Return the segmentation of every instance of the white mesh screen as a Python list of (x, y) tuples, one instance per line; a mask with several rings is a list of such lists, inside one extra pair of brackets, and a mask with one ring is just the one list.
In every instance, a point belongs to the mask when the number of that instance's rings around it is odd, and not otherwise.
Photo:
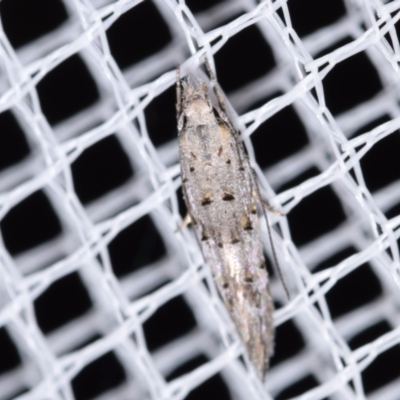
[[(2, 0), (0, 8), (0, 400), (83, 399), (400, 399), (399, 251), (398, 246), (400, 215), (400, 92), (399, 1), (361, 0), (218, 1), (170, 0)], [(185, 211), (181, 199), (175, 107), (175, 67), (182, 64), (182, 72), (207, 79), (200, 65), (206, 51), (212, 63), (257, 173), (262, 193), (287, 216), (271, 216), (278, 255), (292, 298), (288, 301), (274, 271), (271, 289), (276, 305), (276, 348), (265, 386), (256, 379), (242, 356), (243, 351), (190, 229), (177, 230)]]

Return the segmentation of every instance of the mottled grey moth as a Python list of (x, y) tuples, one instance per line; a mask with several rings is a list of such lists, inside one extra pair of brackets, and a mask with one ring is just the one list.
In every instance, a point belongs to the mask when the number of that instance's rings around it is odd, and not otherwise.
[(260, 379), (264, 380), (273, 351), (274, 331), (272, 316), (273, 312), (273, 305), (268, 286), (268, 275), (264, 258), (260, 229), (259, 212), (265, 213), (257, 182), (242, 143), (228, 117), (221, 90), (206, 59), (206, 66), (214, 86), (214, 92), (220, 106), (213, 105), (209, 97), (207, 85), (199, 79), (195, 85), (187, 78), (180, 79), (179, 67), (177, 71), (177, 109), (181, 172), (184, 198), (190, 218), (205, 259), (211, 268), (217, 286), (250, 359)]

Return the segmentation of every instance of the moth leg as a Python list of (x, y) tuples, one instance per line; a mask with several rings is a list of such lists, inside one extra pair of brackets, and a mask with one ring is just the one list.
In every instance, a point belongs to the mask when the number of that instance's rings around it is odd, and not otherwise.
[(192, 223), (192, 219), (189, 213), (188, 212), (183, 220), (181, 225), (181, 229), (184, 229), (185, 228)]
[(189, 213), (187, 213), (183, 220), (181, 224), (176, 228), (175, 233), (182, 231), (184, 229), (192, 223), (192, 219)]
[(286, 215), (271, 205), (267, 200), (261, 199), (261, 203), (264, 208), (268, 211), (273, 213), (274, 214), (278, 216), (284, 216)]
[(214, 92), (217, 98), (219, 106), (222, 111), (226, 116), (227, 114), (227, 110), (224, 99), (223, 95), (222, 90), (210, 65), (207, 57), (205, 57), (205, 61), (204, 61), (207, 71), (208, 74), (213, 84), (213, 86)]

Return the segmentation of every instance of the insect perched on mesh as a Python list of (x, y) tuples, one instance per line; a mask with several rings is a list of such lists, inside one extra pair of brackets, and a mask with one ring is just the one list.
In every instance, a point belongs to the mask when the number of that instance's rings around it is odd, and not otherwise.
[[(194, 85), (186, 78), (181, 79), (179, 67), (177, 71), (177, 112), (179, 136), (180, 158), (183, 192), (190, 219), (193, 225), (205, 259), (210, 266), (217, 286), (247, 352), (248, 357), (261, 380), (264, 380), (273, 351), (274, 331), (272, 316), (273, 305), (268, 286), (268, 275), (263, 254), (263, 248), (260, 231), (259, 210), (267, 218), (255, 176), (238, 135), (228, 118), (221, 89), (206, 58), (205, 65), (213, 84), (219, 107), (212, 104), (209, 97), (207, 85), (200, 80)], [(277, 263), (268, 220), (267, 224), (274, 258)]]

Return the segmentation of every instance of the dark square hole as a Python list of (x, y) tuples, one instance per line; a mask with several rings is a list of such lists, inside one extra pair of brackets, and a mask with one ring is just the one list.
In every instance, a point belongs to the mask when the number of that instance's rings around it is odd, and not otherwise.
[(329, 186), (325, 186), (306, 197), (295, 207), (290, 212), (287, 217), (289, 222), (292, 238), (297, 247), (303, 245), (336, 228), (346, 219), (340, 201), (334, 192)]
[(375, 143), (371, 149), (361, 158), (360, 163), (365, 182), (369, 190), (373, 192), (386, 186), (393, 182), (397, 181), (400, 177), (399, 161), (400, 143), (400, 135), (399, 131), (396, 131)]
[[(393, 32), (394, 36), (397, 36), (397, 40), (398, 42), (398, 37), (400, 37), (400, 24), (398, 20), (394, 25), (395, 29), (395, 32)], [(391, 32), (389, 31), (385, 36), (389, 43), (392, 47), (394, 50), (395, 46), (393, 44)], [(384, 28), (386, 28), (387, 25), (392, 25), (392, 23), (393, 21), (388, 18), (382, 26), (381, 29)], [(396, 16), (397, 12), (397, 10), (391, 13), (390, 14), (391, 18), (393, 18)]]
[(302, 336), (297, 328), (293, 322), (289, 320), (284, 323), (276, 328), (275, 339), (275, 351), (273, 356), (271, 359), (271, 366), (277, 365), (279, 363), (297, 354), (303, 349), (305, 344)]
[[(264, 122), (257, 128), (251, 136), (257, 162), (262, 169), (270, 166), (297, 152), (308, 144), (308, 138), (304, 127), (292, 106), (287, 106)], [(260, 107), (267, 103), (270, 99), (266, 99), (252, 105), (249, 109), (255, 109)], [(270, 98), (275, 98), (283, 93), (277, 93)]]
[(0, 114), (0, 170), (4, 169), (24, 159), (30, 152), (29, 146), (25, 137), (24, 133), (13, 115), (9, 110)]
[(400, 203), (397, 203), (396, 205), (392, 207), (387, 211), (385, 212), (385, 216), (389, 219), (396, 217), (399, 215), (400, 215)]
[(152, 263), (160, 259), (166, 252), (164, 244), (154, 224), (149, 216), (144, 216), (120, 232), (111, 242), (108, 247), (110, 257), (114, 272), (116, 276), (120, 277), (130, 273), (144, 266)]
[(171, 87), (165, 91), (151, 101), (145, 109), (146, 124), (150, 138), (155, 146), (159, 146), (167, 142), (177, 138), (176, 102), (176, 96), (175, 87)]
[(327, 2), (322, 2), (319, 0), (304, 0), (300, 2), (295, 0), (288, 0), (288, 6), (292, 25), (296, 32), (301, 37), (307, 35), (321, 28), (334, 23), (347, 13), (342, 0), (334, 0)]
[(214, 55), (217, 68), (219, 82), (225, 92), (230, 92), (235, 90), (246, 84), (263, 76), (275, 66), (275, 61), (271, 49), (258, 28), (254, 25), (246, 28), (230, 38), (222, 48)]
[(105, 138), (94, 144), (88, 148), (72, 163), (71, 168), (76, 193), (81, 202), (85, 204), (98, 198), (128, 181), (134, 174), (130, 161), (128, 157), (116, 136), (112, 135)]
[(3, 236), (4, 243), (8, 251), (13, 255), (30, 249), (54, 238), (62, 232), (61, 224), (51, 205), (50, 201), (42, 191), (37, 191), (12, 208), (1, 221), (0, 226)]
[(369, 265), (367, 263), (362, 265), (344, 277), (337, 281), (335, 285), (329, 290), (325, 296), (329, 307), (332, 318), (335, 318), (352, 311), (359, 307), (363, 306), (379, 297), (382, 293), (382, 289), (378, 279)]
[(143, 329), (145, 334), (148, 350), (152, 351), (170, 342), (187, 333), (197, 325), (191, 310), (181, 295), (172, 299), (162, 306), (143, 324)]
[(367, 394), (372, 392), (377, 389), (398, 379), (400, 375), (400, 365), (398, 361), (400, 356), (400, 346), (396, 345), (377, 356), (375, 360), (361, 373), (364, 389)]
[(107, 37), (111, 53), (120, 68), (123, 69), (151, 55), (156, 53), (168, 44), (172, 38), (168, 27), (155, 5), (150, 1), (145, 1), (132, 8), (120, 16), (107, 31)]
[(211, 399), (226, 400), (230, 400), (231, 398), (229, 391), (220, 374), (215, 375), (191, 391), (185, 398), (185, 400), (198, 400)]
[(85, 367), (81, 371), (71, 382), (74, 395), (76, 400), (88, 400), (98, 396), (103, 393), (116, 387), (123, 383), (126, 379), (126, 375), (122, 366), (113, 352), (109, 352), (102, 356)]
[[(326, 76), (323, 81), (324, 92), (327, 106), (334, 116), (354, 107), (372, 98), (382, 89), (382, 85), (375, 69), (365, 52), (360, 52), (338, 63), (334, 67)], [(350, 39), (343, 39), (342, 41), (325, 50), (314, 58), (319, 58), (322, 54), (327, 54), (348, 43)]]
[(98, 89), (85, 64), (78, 55), (73, 55), (49, 72), (37, 85), (37, 90), (42, 110), (49, 123), (53, 125), (72, 116), (77, 113), (94, 104), (99, 98)]
[[(284, 400), (292, 398), (299, 396), (312, 389), (319, 385), (318, 381), (317, 381), (313, 375), (307, 375), (307, 376), (293, 384), (279, 393), (275, 398), (278, 400)], [(321, 400), (328, 400), (325, 398)]]
[(26, 44), (50, 32), (60, 26), (68, 17), (66, 10), (61, 0), (2, 0), (0, 3), (0, 12), (3, 28), (12, 46), (17, 48)]
[(17, 367), (21, 364), (21, 359), (18, 352), (17, 348), (8, 333), (5, 327), (0, 328), (0, 347), (1, 351), (0, 364), (0, 374), (7, 372)]
[(184, 200), (182, 186), (177, 190), (177, 195), (179, 211), (182, 218), (184, 218), (186, 215), (188, 211)]
[(43, 333), (46, 334), (58, 328), (76, 318), (86, 313), (91, 307), (92, 302), (86, 289), (78, 273), (75, 272), (61, 278), (49, 286), (46, 291), (37, 298), (34, 303), (36, 318), (39, 326)]
[[(231, 400), (228, 389), (219, 373), (209, 379), (199, 386), (191, 391), (185, 398), (185, 400), (201, 400), (206, 399)], [(166, 379), (168, 382), (194, 370), (209, 361), (203, 354), (192, 359), (175, 369)]]
[[(362, 378), (364, 390), (367, 394), (397, 379), (400, 375), (400, 366), (399, 362), (400, 356), (400, 345), (395, 345), (377, 356), (375, 360), (362, 372)], [(383, 322), (378, 323), (351, 339), (349, 344), (352, 349), (355, 349), (373, 341), (377, 339), (381, 336), (391, 331), (391, 328), (387, 322), (381, 321)]]
[(224, 2), (227, 0), (185, 0), (185, 2), (188, 7), (191, 11), (193, 13), (195, 13), (200, 12), (212, 7), (213, 6)]

